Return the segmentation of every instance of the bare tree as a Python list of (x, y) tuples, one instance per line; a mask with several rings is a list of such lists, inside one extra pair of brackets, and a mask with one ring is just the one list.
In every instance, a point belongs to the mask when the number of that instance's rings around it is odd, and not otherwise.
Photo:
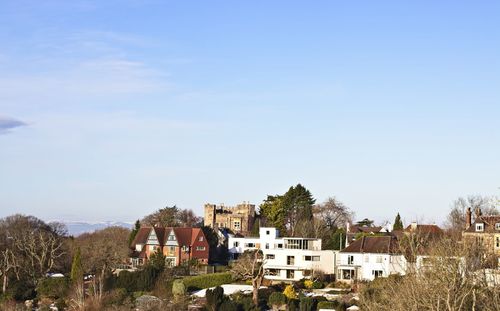
[(232, 268), (231, 272), (236, 278), (244, 280), (251, 280), (253, 288), (252, 294), (253, 292), (252, 298), (255, 305), (258, 305), (258, 291), (264, 279), (264, 266), (265, 262), (262, 251), (258, 250), (254, 251), (248, 251), (242, 254)]
[(316, 218), (322, 220), (327, 228), (331, 230), (336, 228), (345, 227), (346, 223), (351, 221), (353, 216), (353, 212), (346, 206), (344, 204), (334, 197), (329, 197), (326, 201), (320, 204), (314, 206), (313, 210)]
[[(469, 207), (472, 212), (472, 217), (475, 217), (475, 211), (479, 209), (481, 210), (483, 215), (496, 215), (500, 214), (496, 206), (496, 201), (494, 197), (483, 196), (477, 195), (470, 195), (467, 197), (460, 197), (454, 201), (451, 209), (447, 217), (446, 226), (449, 230), (459, 232), (465, 229), (466, 220), (465, 217), (466, 211)], [(474, 222), (474, 219), (471, 220)]]

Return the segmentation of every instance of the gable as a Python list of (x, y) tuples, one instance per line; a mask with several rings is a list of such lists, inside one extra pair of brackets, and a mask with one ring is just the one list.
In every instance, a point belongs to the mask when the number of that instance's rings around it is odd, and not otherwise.
[(178, 243), (177, 237), (174, 231), (174, 229), (171, 229), (166, 232), (168, 232), (167, 236), (166, 234), (165, 245), (170, 246), (176, 246), (180, 245)]
[(150, 230), (150, 233), (148, 237), (147, 242), (146, 244), (151, 245), (160, 245), (158, 237), (154, 229)]

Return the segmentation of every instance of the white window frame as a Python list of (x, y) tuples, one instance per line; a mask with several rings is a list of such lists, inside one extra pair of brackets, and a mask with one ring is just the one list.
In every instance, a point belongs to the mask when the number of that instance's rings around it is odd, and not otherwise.
[(484, 232), (484, 223), (476, 223), (475, 230), (477, 232)]

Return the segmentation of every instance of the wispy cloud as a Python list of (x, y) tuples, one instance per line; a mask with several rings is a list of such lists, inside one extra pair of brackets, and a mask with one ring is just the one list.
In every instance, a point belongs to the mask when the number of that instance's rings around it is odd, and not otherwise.
[(10, 117), (2, 116), (0, 116), (0, 135), (9, 133), (11, 130), (16, 128), (25, 126), (28, 125), (24, 122)]

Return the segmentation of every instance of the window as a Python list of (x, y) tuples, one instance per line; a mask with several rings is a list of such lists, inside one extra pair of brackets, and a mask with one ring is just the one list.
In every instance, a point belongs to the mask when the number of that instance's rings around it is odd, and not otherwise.
[(381, 256), (376, 256), (376, 263), (382, 263), (383, 261), (383, 257)]
[(305, 257), (304, 255), (304, 261), (311, 261), (312, 260), (312, 256), (310, 256), (306, 255)]
[(348, 265), (352, 265), (354, 261), (354, 257), (353, 255), (349, 255), (348, 258), (347, 262), (348, 260)]
[(175, 252), (175, 247), (174, 246), (170, 246), (169, 249), (170, 252), (173, 253)]
[(175, 240), (175, 235), (172, 234), (168, 236), (168, 240), (171, 241), (175, 241), (176, 239)]
[(235, 221), (234, 224), (234, 228), (236, 231), (240, 231), (241, 229), (241, 225), (240, 221)]
[(480, 232), (484, 231), (484, 223), (477, 223), (476, 226), (476, 231)]
[(266, 230), (266, 235), (270, 235), (270, 231), (268, 230)]
[(383, 271), (381, 270), (372, 270), (372, 274), (375, 278), (382, 277), (383, 275)]
[(239, 246), (239, 242), (238, 241), (234, 241), (236, 242), (233, 242), (233, 247), (238, 247)]
[(189, 247), (185, 245), (183, 246), (182, 247), (182, 251), (187, 252), (189, 251)]
[(267, 272), (268, 275), (273, 276), (278, 276), (280, 274), (280, 270), (278, 269), (268, 269)]
[(294, 270), (285, 270), (287, 271), (286, 276), (287, 279), (294, 279)]
[(312, 261), (320, 261), (320, 256), (312, 256)]
[(278, 249), (282, 249), (283, 248), (283, 244), (282, 243), (278, 243), (277, 246)]
[(245, 247), (247, 247), (251, 248), (255, 247), (255, 243), (245, 243)]
[(205, 247), (203, 246), (197, 246), (196, 249), (198, 251), (205, 251)]
[(495, 248), (500, 248), (500, 236), (495, 236)]
[(320, 256), (312, 256), (306, 255), (305, 257), (304, 255), (304, 260), (307, 261), (320, 261)]
[(199, 236), (199, 241), (204, 241), (204, 239), (202, 235), (200, 238)]
[(306, 277), (313, 275), (312, 274), (312, 270), (304, 270), (303, 272), (303, 276)]
[(266, 243), (265, 245), (265, 249), (269, 249), (269, 243)]
[(495, 226), (495, 230), (499, 230), (500, 232), (500, 223), (496, 223)]
[(294, 256), (287, 256), (287, 265), (294, 265)]
[(275, 255), (273, 254), (267, 254), (266, 257), (266, 259), (275, 259)]

